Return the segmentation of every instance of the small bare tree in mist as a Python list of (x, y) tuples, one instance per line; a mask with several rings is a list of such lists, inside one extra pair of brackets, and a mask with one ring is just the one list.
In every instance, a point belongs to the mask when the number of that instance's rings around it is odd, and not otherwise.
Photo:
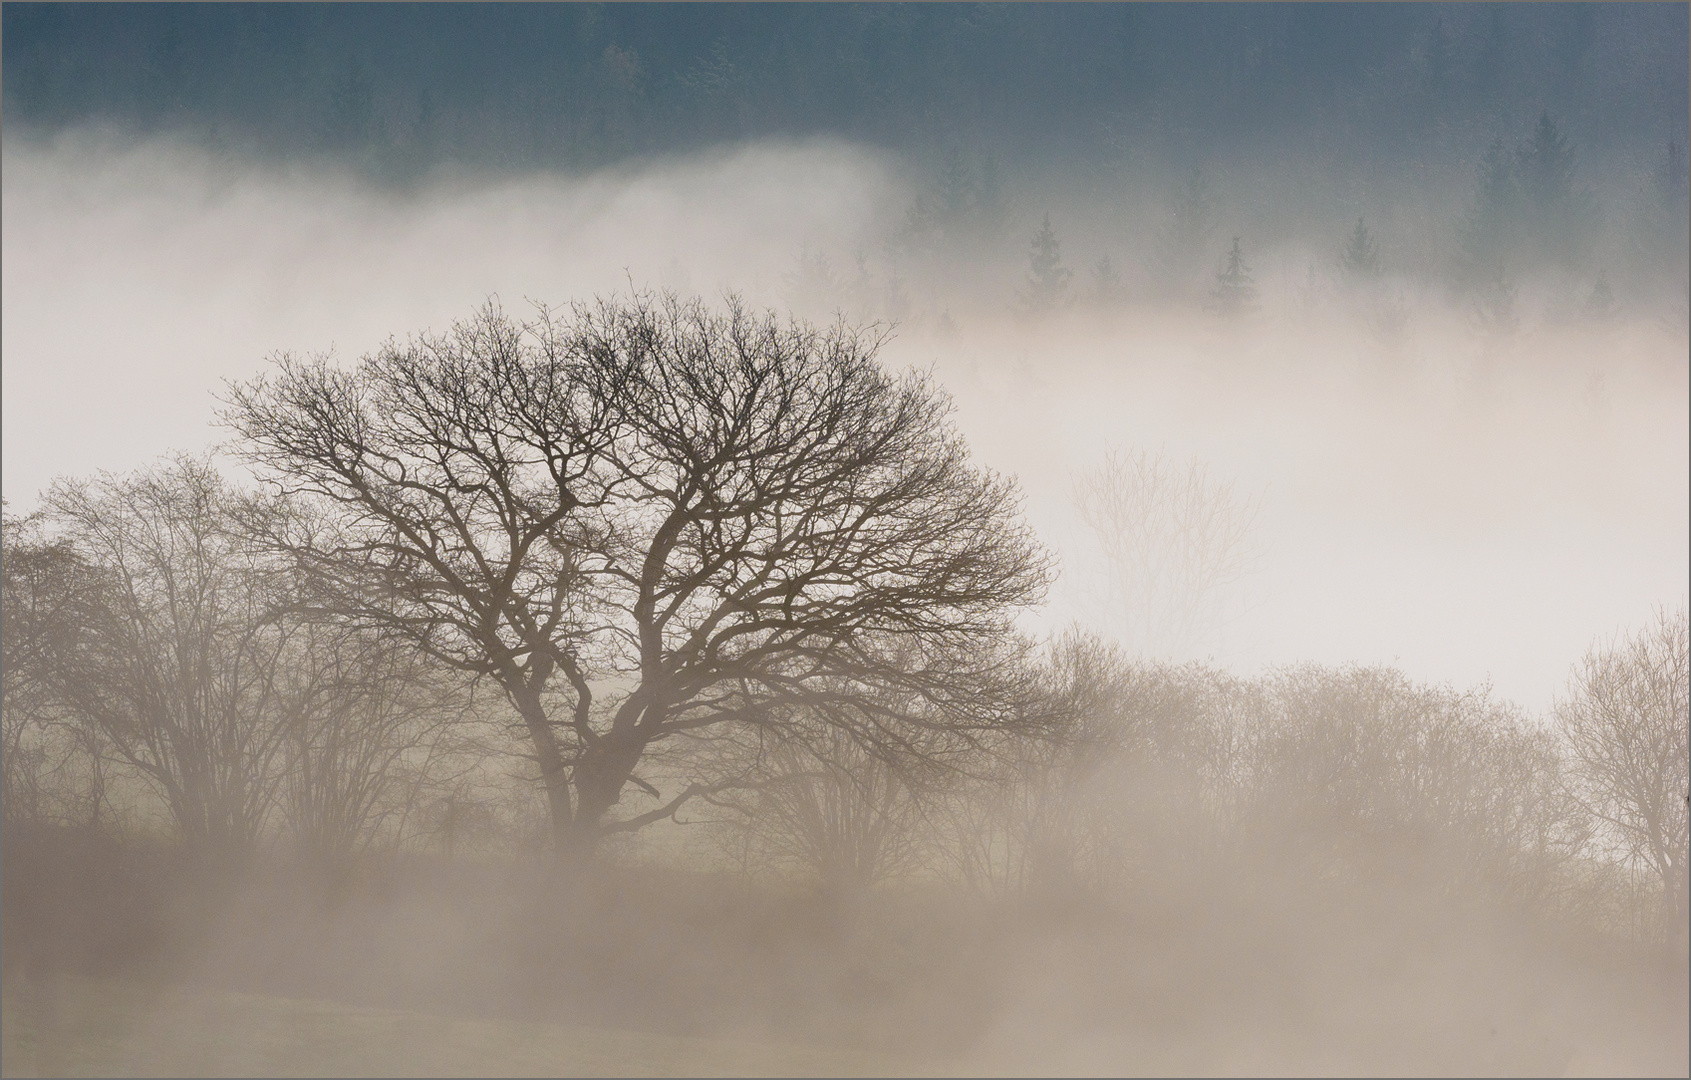
[(1493, 699), (1485, 687), (1466, 692), (1416, 685), (1399, 671), (1384, 668), (1310, 666), (1283, 670), (1266, 679), (1248, 754), (1248, 821), (1255, 830), (1302, 846), (1302, 856), (1337, 861), (1367, 874), (1369, 866), (1394, 868), (1430, 885), (1459, 886), (1477, 894), (1547, 905), (1570, 886), (1570, 870), (1586, 837), (1580, 818), (1560, 795), (1561, 765), (1553, 740), (1508, 703)]
[(274, 581), (235, 525), (235, 496), (207, 462), (186, 458), (127, 477), (104, 475), (92, 481), (59, 481), (45, 498), (48, 514), (76, 555), (98, 574), (98, 587), (84, 591), (72, 616), (76, 631), (59, 645), (49, 664), (55, 697), (71, 716), (97, 734), (116, 760), (137, 771), (160, 791), (188, 848), (205, 856), (235, 855), (251, 850), (260, 837), (280, 775), (277, 765), (284, 738), (279, 684), (291, 641), (287, 629), (274, 619)]
[(1041, 669), (1045, 735), (1036, 739), (1010, 737), (993, 744), (966, 783), (935, 802), (938, 852), (963, 884), (990, 895), (1025, 894), (1060, 898), (1120, 896), (1123, 889), (1214, 853), (1225, 820), (1216, 814), (1229, 801), (1227, 786), (1238, 765), (1230, 711), (1221, 703), (1233, 684), (1208, 669), (1148, 664), (1131, 659), (1115, 645), (1073, 631), (1053, 642)]
[(383, 834), (397, 841), (396, 827), (417, 794), (412, 789), (424, 782), (443, 737), (442, 728), (463, 713), (465, 694), (404, 642), (376, 631), (327, 622), (311, 622), (300, 629), (291, 648), (282, 691), (285, 732), (283, 752), (284, 776), (278, 802), (289, 831), (304, 855), (329, 868), (345, 867)]
[[(889, 377), (874, 362), (881, 334), (840, 325), (824, 331), (747, 312), (735, 299), (720, 313), (668, 296), (633, 295), (518, 324), (492, 306), (446, 333), (388, 345), (352, 370), (283, 356), (274, 374), (232, 389), (226, 417), (272, 482), (321, 512), (280, 522), (264, 539), (294, 570), (313, 609), (402, 636), (437, 661), (500, 686), (518, 715), (547, 796), (558, 849), (585, 853), (603, 836), (663, 820), (715, 785), (697, 780), (666, 797), (636, 770), (656, 746), (719, 725), (784, 726), (800, 715), (826, 716), (841, 693), (892, 686), (924, 706), (853, 733), (872, 740), (912, 729), (991, 730), (1016, 719), (979, 678), (1019, 661), (1008, 647), (1012, 609), (1042, 595), (1046, 565), (1017, 513), (1014, 485), (974, 467), (947, 419), (948, 403), (923, 376)], [(644, 812), (609, 816), (630, 788), (658, 801)], [(911, 651), (952, 661), (909, 666)]]
[(1570, 786), (1576, 800), (1604, 825), (1604, 836), (1625, 862), (1644, 867), (1656, 879), (1666, 916), (1658, 930), (1674, 940), (1686, 934), (1688, 810), (1691, 799), (1691, 780), (1688, 776), (1688, 730), (1691, 726), (1691, 651), (1686, 610), (1659, 611), (1653, 623), (1606, 648), (1595, 648), (1579, 663), (1555, 712), (1573, 767)]
[(780, 743), (762, 751), (757, 766), (744, 772), (747, 784), (709, 799), (731, 815), (726, 823), (744, 859), (795, 867), (815, 878), (830, 896), (851, 897), (916, 867), (925, 853), (921, 843), (922, 811), (910, 773), (930, 770), (929, 764), (912, 758), (903, 764), (869, 748), (836, 726), (820, 724), (785, 735)]
[(40, 512), (21, 518), (6, 513), (0, 520), (0, 693), (0, 819), (6, 827), (72, 823), (100, 829), (107, 807), (102, 744), (97, 732), (77, 723), (54, 693), (53, 662), (71, 646), (77, 634), (77, 611), (99, 587), (96, 573), (64, 539), (46, 536)]
[(1133, 654), (1157, 651), (1177, 653), (1195, 646), (1218, 624), (1227, 587), (1242, 578), (1252, 567), (1251, 529), (1260, 507), (1256, 500), (1237, 496), (1233, 483), (1212, 481), (1205, 465), (1195, 459), (1182, 466), (1163, 456), (1145, 451), (1110, 451), (1100, 465), (1075, 479), (1072, 497), (1082, 521), (1096, 535), (1106, 563), (1109, 624)]

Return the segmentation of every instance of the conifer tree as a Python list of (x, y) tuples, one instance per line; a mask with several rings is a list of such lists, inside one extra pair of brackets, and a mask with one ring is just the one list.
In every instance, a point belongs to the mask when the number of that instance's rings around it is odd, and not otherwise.
[(1094, 299), (1101, 305), (1113, 304), (1120, 299), (1123, 291), (1120, 273), (1115, 268), (1109, 257), (1106, 253), (1092, 269)]
[(1606, 271), (1599, 271), (1596, 281), (1586, 300), (1584, 307), (1587, 317), (1597, 320), (1607, 319), (1615, 312), (1616, 301), (1612, 290), (1607, 280)]
[(1240, 238), (1234, 237), (1225, 267), (1217, 274), (1215, 287), (1211, 291), (1210, 309), (1223, 316), (1234, 316), (1256, 309), (1257, 290), (1249, 268), (1243, 261)]
[(1184, 287), (1197, 272), (1212, 230), (1212, 205), (1206, 182), (1200, 170), (1195, 166), (1186, 180), (1176, 192), (1170, 217), (1159, 239), (1159, 253), (1164, 272), (1170, 284)]
[(1366, 226), (1363, 218), (1359, 217), (1341, 253), (1341, 265), (1347, 276), (1357, 281), (1370, 280), (1378, 277), (1381, 270), (1377, 245)]
[(1688, 172), (1683, 145), (1677, 139), (1670, 137), (1667, 142), (1664, 156), (1658, 160), (1651, 176), (1657, 192), (1664, 202), (1676, 208), (1683, 208), (1688, 176)]
[(1494, 267), (1493, 271), (1474, 292), (1471, 308), (1471, 319), (1477, 329), (1492, 336), (1501, 337), (1514, 333), (1519, 327), (1520, 321), (1516, 309), (1517, 290), (1513, 282), (1501, 267)]
[(1027, 288), (1022, 297), (1027, 309), (1034, 311), (1047, 311), (1066, 306), (1070, 301), (1068, 287), (1073, 274), (1063, 265), (1060, 250), (1060, 242), (1051, 228), (1049, 214), (1043, 216), (1041, 228), (1030, 243), (1030, 271)]
[(1526, 203), (1536, 215), (1545, 215), (1567, 205), (1572, 196), (1572, 178), (1575, 152), (1548, 113), (1543, 112), (1532, 135), (1516, 154), (1516, 176)]
[(1502, 138), (1494, 140), (1483, 157), (1479, 168), (1475, 202), (1462, 223), (1462, 240), (1465, 275), (1473, 286), (1483, 287), (1491, 271), (1506, 258), (1516, 241), (1520, 199), (1514, 157), (1507, 152)]

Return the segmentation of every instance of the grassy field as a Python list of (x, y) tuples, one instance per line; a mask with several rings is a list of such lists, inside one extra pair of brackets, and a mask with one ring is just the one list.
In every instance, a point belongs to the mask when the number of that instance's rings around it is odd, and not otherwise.
[(908, 1066), (848, 1051), (751, 1041), (701, 1039), (498, 1019), (470, 1018), (118, 980), (63, 976), (46, 985), (11, 982), (0, 995), (0, 1068), (5, 1076), (366, 1076), (389, 1075), (620, 1076), (745, 1075), (879, 1075), (909, 1072)]

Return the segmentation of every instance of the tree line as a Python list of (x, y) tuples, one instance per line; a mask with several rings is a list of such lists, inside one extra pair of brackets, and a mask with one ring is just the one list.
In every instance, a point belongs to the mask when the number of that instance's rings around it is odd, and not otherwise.
[[(538, 812), (505, 818), (531, 855), (583, 873), (612, 838), (676, 820), (749, 869), (807, 876), (842, 895), (925, 874), (993, 895), (1118, 895), (1185, 871), (1276, 866), (1366, 878), (1387, 868), (1416, 880), (1653, 939), (1683, 942), (1686, 917), (1687, 630), (1683, 609), (1590, 653), (1549, 718), (1534, 718), (1484, 692), (1418, 685), (1392, 669), (1296, 667), (1253, 679), (1132, 657), (1112, 642), (1076, 633), (1040, 645), (1015, 631), (1015, 613), (1041, 601), (1053, 564), (1021, 519), (1015, 484), (971, 461), (941, 390), (922, 374), (890, 375), (877, 362), (881, 331), (840, 323), (827, 327), (665, 295), (636, 294), (513, 318), (492, 304), (445, 332), (392, 341), (353, 365), (286, 355), (224, 396), (223, 419), (260, 482), (244, 490), (201, 459), (182, 457), (135, 473), (55, 482), (37, 513), (4, 525), (3, 804), (7, 835), (162, 836), (199, 860), (244, 862), (283, 850), (343, 868), (379, 852), (445, 848), (490, 827), (490, 790)], [(1164, 476), (1150, 460), (1118, 456), (1076, 486), (1090, 525), (1155, 565), (1116, 558), (1121, 597), (1140, 596), (1128, 619), (1174, 619), (1237, 568), (1249, 504), (1206, 505), (1202, 472)], [(1171, 514), (1175, 531), (1209, 537), (1176, 597), (1133, 593), (1182, 564), (1147, 518)]]
[[(1550, 281), (1561, 287), (1551, 318), (1601, 323), (1618, 313), (1683, 304), (1686, 244), (1691, 243), (1691, 206), (1684, 138), (1672, 134), (1649, 151), (1649, 171), (1617, 205), (1600, 204), (1575, 145), (1553, 113), (1542, 109), (1517, 143), (1499, 136), (1472, 157), (1473, 187), (1442, 223), (1430, 223), (1436, 242), (1380, 233), (1367, 214), (1348, 219), (1309, 214), (1307, 277), (1294, 294), (1306, 309), (1328, 296), (1389, 341), (1410, 321), (1405, 289), (1435, 289), (1467, 312), (1478, 330), (1504, 334), (1519, 328), (1519, 284)], [(1076, 308), (1109, 309), (1132, 304), (1201, 308), (1221, 318), (1241, 318), (1264, 306), (1255, 266), (1263, 246), (1260, 224), (1233, 216), (1214, 190), (1214, 169), (1193, 166), (1164, 188), (1157, 213), (1112, 243), (1090, 238), (1097, 262), (1079, 262), (1045, 207), (1045, 195), (1008, 189), (996, 154), (968, 156), (953, 146), (882, 244), (877, 261), (859, 247), (852, 272), (840, 272), (824, 251), (805, 246), (785, 282), (788, 304), (808, 313), (844, 310), (899, 322), (911, 318), (910, 278), (962, 304), (965, 297), (943, 285), (988, 264), (1001, 266), (997, 281), (967, 279), (969, 289), (991, 289), (1022, 313), (1046, 317)]]
[(1677, 8), (1354, 7), (1261, 9), (1247, 5), (1060, 8), (1026, 5), (699, 8), (689, 5), (580, 5), (556, 9), (361, 9), (139, 5), (112, 10), (43, 3), (4, 14), (5, 120), (50, 129), (84, 122), (170, 132), (287, 155), (323, 154), (385, 179), (411, 179), (441, 160), (494, 168), (592, 167), (737, 139), (837, 136), (924, 155), (957, 139), (1023, 160), (1109, 160), (1131, 147), (1224, 147), (1259, 138), (1275, 146), (1355, 146), (1357, 159), (1412, 162), (1474, 140), (1496, 117), (1546, 105), (1579, 121), (1581, 133), (1617, 142), (1683, 123), (1686, 19)]

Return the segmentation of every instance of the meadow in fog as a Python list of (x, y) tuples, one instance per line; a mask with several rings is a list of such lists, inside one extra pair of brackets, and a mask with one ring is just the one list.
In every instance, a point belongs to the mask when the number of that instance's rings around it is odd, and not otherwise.
[[(212, 72), (146, 119), (98, 104), (129, 68), (73, 94), (39, 58), (97, 31), (8, 20), (8, 137), (0, 170), (4, 388), (3, 1063), (6, 1074), (1379, 1073), (1682, 1074), (1687, 1065), (1688, 572), (1691, 502), (1685, 118), (1675, 96), (1604, 132), (1602, 110), (1629, 99), (1566, 51), (1586, 33), (1636, 97), (1666, 68), (1623, 8), (1599, 24), (1514, 15), (1508, 85), (1409, 103), (1426, 156), (1294, 130), (1286, 145), (1220, 136), (1197, 91), (1165, 89), (1042, 157), (1029, 130), (966, 130), (925, 150), (866, 126), (806, 131), (718, 50), (669, 83), (649, 28), (584, 22), (593, 123), (555, 102), (496, 116), (443, 91), (418, 113), (390, 56), (334, 91), (331, 118), (362, 100), (361, 127), (315, 142), (305, 90), (275, 91), (281, 112), (193, 104), (194, 87), (274, 77)], [(1485, 8), (1443, 8), (1379, 85), (1407, 85), (1503, 24)], [(1539, 41), (1588, 91), (1530, 90)], [(691, 135), (667, 93), (706, 103)], [(549, 159), (526, 123), (583, 156)]]

